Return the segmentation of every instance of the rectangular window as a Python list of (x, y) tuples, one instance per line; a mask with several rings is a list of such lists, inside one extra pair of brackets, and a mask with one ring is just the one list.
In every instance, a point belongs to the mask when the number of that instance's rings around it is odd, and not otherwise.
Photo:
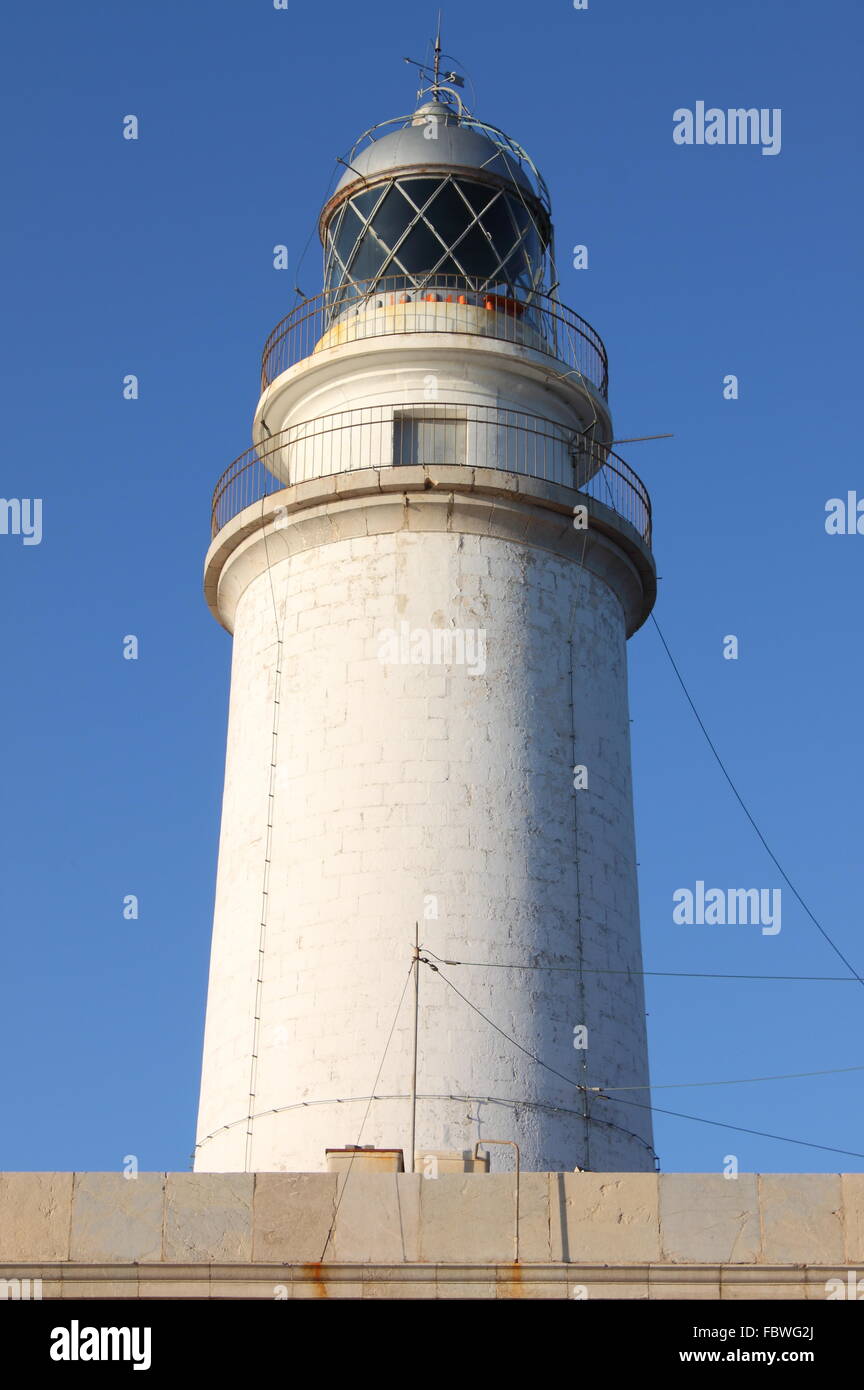
[(455, 409), (436, 412), (414, 408), (394, 411), (393, 430), (393, 465), (442, 465), (449, 464), (464, 465), (467, 461), (467, 419)]

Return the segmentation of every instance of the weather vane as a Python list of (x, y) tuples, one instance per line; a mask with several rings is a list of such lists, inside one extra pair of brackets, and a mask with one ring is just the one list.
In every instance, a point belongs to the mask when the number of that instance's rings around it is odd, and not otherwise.
[(434, 60), (430, 79), (429, 65), (406, 57), (404, 61), (418, 68), (421, 75), (430, 84), (418, 90), (417, 97), (418, 101), (424, 93), (431, 90), (436, 98), (448, 87), (464, 88), (464, 78), (454, 71), (441, 72), (441, 56), (453, 60), (451, 55), (442, 53), (441, 42), (441, 12), (439, 9), (434, 49)]

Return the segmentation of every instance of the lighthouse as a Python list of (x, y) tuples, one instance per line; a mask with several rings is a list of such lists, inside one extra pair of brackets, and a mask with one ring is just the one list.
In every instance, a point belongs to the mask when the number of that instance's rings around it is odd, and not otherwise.
[(655, 601), (650, 500), (639, 478), (614, 450), (606, 352), (599, 334), (558, 296), (550, 194), (532, 159), (515, 140), (466, 109), (456, 74), (444, 75), (436, 64), (411, 113), (368, 130), (348, 153), (340, 180), (320, 214), (324, 285), (277, 326), (265, 344), (252, 447), (225, 471), (214, 494), (204, 591), (212, 613), (233, 639), (226, 763), (195, 1166), (198, 1171), (325, 1171), (334, 1150), (372, 1150), (418, 1172), (429, 1155), (476, 1172), (475, 1155), (494, 1153), (492, 1166), (538, 1171), (654, 1171), (631, 779), (626, 644)]

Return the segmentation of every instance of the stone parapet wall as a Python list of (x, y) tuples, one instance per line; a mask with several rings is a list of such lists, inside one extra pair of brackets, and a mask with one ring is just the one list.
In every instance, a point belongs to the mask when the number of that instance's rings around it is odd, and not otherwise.
[(328, 1174), (143, 1173), (129, 1179), (114, 1173), (0, 1173), (0, 1280), (6, 1296), (19, 1296), (17, 1281), (40, 1280), (42, 1298), (406, 1297), (411, 1298), (826, 1298), (828, 1279), (857, 1280), (864, 1267), (864, 1174), (742, 1175), (733, 1181), (714, 1174), (522, 1174), (519, 1193), (518, 1262), (516, 1258), (515, 1181), (512, 1174), (422, 1176), (354, 1172), (347, 1177)]

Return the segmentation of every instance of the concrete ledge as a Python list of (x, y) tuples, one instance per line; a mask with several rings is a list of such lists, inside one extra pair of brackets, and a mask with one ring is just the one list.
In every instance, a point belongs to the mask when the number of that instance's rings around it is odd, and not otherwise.
[[(49, 1264), (9, 1266), (2, 1277), (10, 1284), (30, 1282), (23, 1297), (57, 1300), (179, 1299), (230, 1300), (241, 1298), (281, 1301), (297, 1299), (449, 1299), (700, 1300), (723, 1301), (760, 1300), (822, 1300), (837, 1298), (836, 1286), (850, 1287), (849, 1270), (826, 1265), (740, 1267), (717, 1264), (678, 1267), (652, 1264), (611, 1267), (592, 1264), (462, 1264), (442, 1263), (387, 1265), (335, 1262), (322, 1265), (272, 1265), (243, 1263), (232, 1265), (129, 1264), (110, 1266)], [(12, 1287), (7, 1296), (12, 1300), (19, 1296)]]
[[(254, 577), (295, 553), (334, 542), (399, 531), (435, 531), (496, 536), (559, 554), (602, 575), (619, 594), (626, 610), (628, 637), (644, 623), (656, 599), (656, 569), (651, 550), (631, 523), (596, 498), (553, 482), (491, 468), (408, 466), (351, 471), (289, 486), (261, 498), (238, 512), (215, 534), (205, 558), (204, 594), (212, 614), (230, 633), (239, 596)], [(573, 527), (573, 505), (577, 502), (588, 508), (588, 531)]]
[(0, 1297), (28, 1297), (27, 1280), (41, 1280), (42, 1298), (418, 1297), (467, 1298), (537, 1297), (670, 1298), (828, 1298), (827, 1280), (839, 1280), (846, 1292), (864, 1278), (864, 1174), (757, 1175), (606, 1173), (524, 1173), (520, 1181), (518, 1260), (513, 1173), (421, 1175), (368, 1173), (142, 1174), (129, 1180), (121, 1174), (0, 1174)]

